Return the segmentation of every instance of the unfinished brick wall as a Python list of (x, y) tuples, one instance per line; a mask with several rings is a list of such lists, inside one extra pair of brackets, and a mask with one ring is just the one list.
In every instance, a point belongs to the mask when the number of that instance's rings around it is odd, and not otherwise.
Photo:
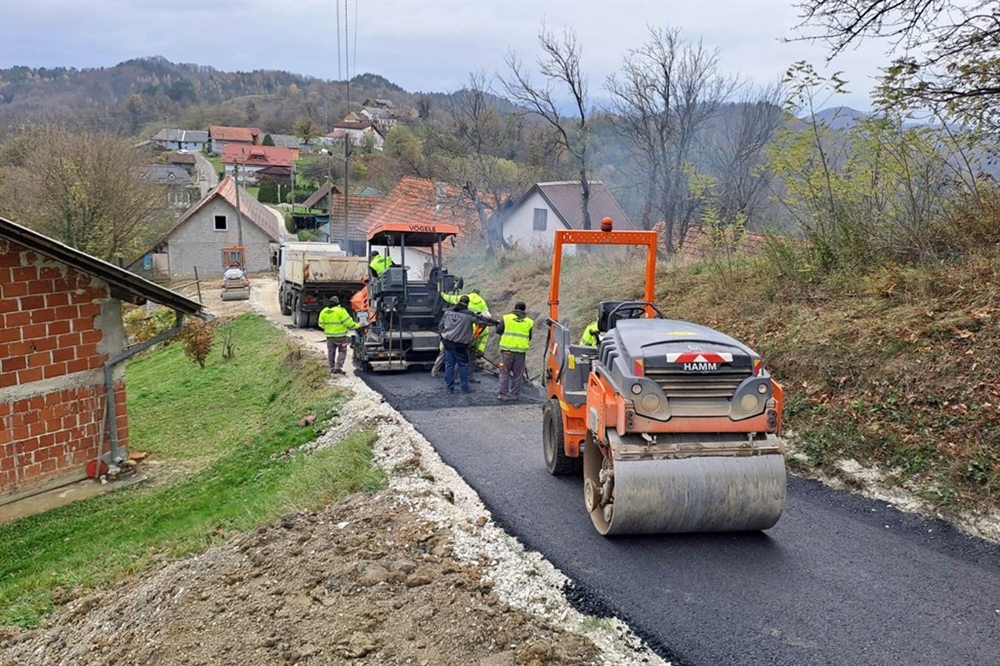
[[(40, 255), (14, 243), (0, 239), (0, 495), (19, 491), (67, 475), (79, 475), (101, 449), (107, 451), (103, 368), (105, 361), (121, 347), (119, 305), (110, 295), (108, 285), (94, 277)], [(127, 447), (127, 425), (124, 385), (119, 367), (114, 378), (119, 444)]]

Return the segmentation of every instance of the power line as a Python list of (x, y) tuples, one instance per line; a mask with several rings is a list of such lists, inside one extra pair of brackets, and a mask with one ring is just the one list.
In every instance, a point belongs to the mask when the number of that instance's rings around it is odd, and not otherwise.
[(355, 0), (355, 28), (354, 35), (353, 56), (353, 60), (355, 64), (355, 69), (356, 71), (357, 53), (357, 39), (359, 30), (358, 27), (358, 0)]
[(340, 37), (340, 0), (336, 0), (336, 9), (335, 13), (337, 26), (336, 30), (337, 40), (337, 49), (338, 71), (338, 80), (340, 80), (342, 76), (341, 46)]

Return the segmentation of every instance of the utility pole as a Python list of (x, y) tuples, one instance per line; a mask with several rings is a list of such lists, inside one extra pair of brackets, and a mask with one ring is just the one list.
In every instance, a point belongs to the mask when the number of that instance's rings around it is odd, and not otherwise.
[[(343, 249), (346, 253), (350, 254), (349, 249), (349, 225), (348, 221), (349, 199), (349, 167), (350, 145), (352, 136), (349, 129), (345, 129), (344, 164), (344, 204)], [(345, 55), (345, 71), (347, 108), (350, 114), (351, 109), (350, 96), (350, 72), (348, 55), (347, 51), (349, 42), (348, 37), (348, 16), (347, 18), (348, 5), (347, 0), (345, 0), (344, 6), (345, 12)]]
[[(243, 247), (242, 221), (240, 199), (239, 168), (240, 164), (238, 160), (234, 160), (234, 177), (235, 189), (236, 211), (238, 238), (238, 246)], [(241, 150), (241, 155), (245, 154), (245, 151)], [(242, 268), (246, 270), (245, 264)]]

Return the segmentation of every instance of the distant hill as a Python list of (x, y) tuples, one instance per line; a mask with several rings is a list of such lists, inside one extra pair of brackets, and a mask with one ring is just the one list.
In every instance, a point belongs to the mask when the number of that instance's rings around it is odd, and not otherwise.
[[(859, 121), (869, 117), (871, 115), (845, 106), (838, 106), (824, 109), (816, 113), (814, 117), (819, 121), (826, 124), (829, 128), (835, 130), (848, 129), (854, 126)], [(804, 122), (808, 122), (808, 117), (799, 118)]]
[[(210, 124), (256, 125), (269, 132), (289, 133), (296, 118), (305, 115), (324, 125), (337, 121), (350, 110), (356, 110), (365, 98), (390, 99), (401, 116), (408, 116), (412, 110), (444, 109), (449, 93), (410, 93), (380, 75), (363, 72), (350, 81), (350, 106), (344, 81), (329, 81), (278, 70), (257, 70), (249, 72), (225, 72), (206, 65), (172, 62), (160, 56), (131, 59), (109, 68), (31, 68), (22, 66), (0, 69), (0, 127), (48, 120), (74, 123), (136, 135), (148, 124), (186, 124), (186, 129), (205, 129)], [(511, 112), (517, 107), (498, 98), (504, 112)]]

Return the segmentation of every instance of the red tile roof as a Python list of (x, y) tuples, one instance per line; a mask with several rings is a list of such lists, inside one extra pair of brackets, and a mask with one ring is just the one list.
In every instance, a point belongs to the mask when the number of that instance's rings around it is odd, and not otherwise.
[[(375, 208), (384, 200), (384, 196), (361, 195), (351, 194), (348, 198), (348, 232), (349, 240), (367, 240), (367, 229), (366, 220)], [(334, 240), (341, 239), (343, 234), (344, 206), (344, 198), (336, 188), (330, 213), (331, 227), (331, 235)]]
[(262, 132), (255, 128), (220, 126), (210, 126), (209, 133), (210, 138), (225, 141), (232, 141), (250, 143), (254, 143), (257, 137)]
[[(269, 208), (260, 203), (244, 189), (240, 187), (240, 210), (242, 217), (259, 227), (272, 241), (279, 242), (284, 235), (283, 225)], [(157, 245), (167, 238), (216, 197), (220, 197), (227, 201), (235, 210), (236, 206), (236, 186), (232, 177), (228, 176), (203, 199), (189, 210), (180, 218), (170, 228), (153, 246)]]
[(409, 176), (403, 178), (372, 211), (365, 220), (365, 230), (369, 231), (380, 223), (404, 222), (428, 224), (440, 223), (457, 225), (461, 229), (478, 228), (478, 219), (474, 210), (462, 196), (460, 188), (449, 184)]
[[(686, 232), (683, 245), (676, 248), (674, 256), (698, 260), (705, 259), (721, 251), (721, 247), (716, 249), (706, 229), (700, 225), (689, 225)], [(735, 244), (734, 249), (739, 252), (754, 254), (763, 251), (767, 243), (767, 238), (764, 234), (747, 231)], [(658, 247), (664, 248), (665, 221), (661, 220), (652, 227), (659, 237)], [(674, 243), (678, 242), (675, 229)]]
[(278, 146), (249, 146), (237, 144), (228, 144), (223, 149), (221, 155), (222, 164), (232, 164), (236, 162), (247, 165), (256, 166), (278, 166), (291, 167), (294, 161), (294, 154), (289, 148)]

